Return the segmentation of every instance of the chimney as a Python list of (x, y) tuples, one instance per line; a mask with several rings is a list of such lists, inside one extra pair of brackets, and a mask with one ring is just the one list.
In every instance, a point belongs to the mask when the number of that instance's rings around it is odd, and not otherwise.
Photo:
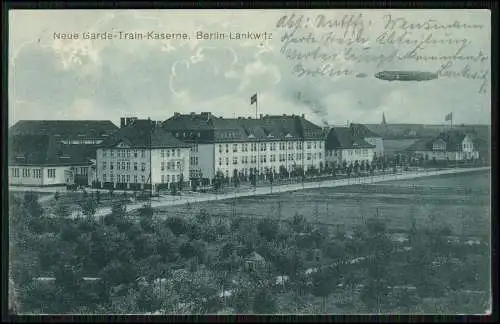
[(178, 112), (174, 112), (174, 117), (176, 117), (180, 116), (180, 113)]
[(302, 114), (301, 118), (302, 116), (303, 120), (305, 118), (305, 114)]
[(120, 128), (122, 128), (126, 126), (126, 119), (122, 117), (121, 119), (120, 117)]

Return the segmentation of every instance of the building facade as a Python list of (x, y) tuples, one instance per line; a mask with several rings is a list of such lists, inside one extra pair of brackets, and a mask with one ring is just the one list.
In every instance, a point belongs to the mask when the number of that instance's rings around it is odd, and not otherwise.
[(236, 175), (240, 177), (247, 177), (251, 174), (261, 175), (266, 178), (269, 172), (288, 174), (294, 170), (319, 169), (324, 163), (324, 136), (321, 128), (306, 120), (304, 116), (289, 115), (277, 116), (261, 115), (259, 119), (247, 118), (241, 118), (229, 119), (217, 117), (206, 111), (199, 114), (177, 114), (163, 122), (163, 127), (170, 132), (178, 139), (191, 144), (191, 161), (190, 177), (200, 179), (205, 183), (211, 183), (217, 174), (221, 174), (228, 178), (232, 178)]
[(113, 189), (151, 189), (155, 191), (189, 181), (190, 146), (178, 140), (151, 120), (140, 120), (132, 118), (121, 124), (121, 128), (102, 143), (101, 147), (97, 149), (95, 169), (96, 179), (93, 185), (97, 187)]
[(354, 133), (352, 127), (336, 127), (329, 130), (326, 141), (326, 159), (327, 163), (337, 165), (360, 163), (372, 163), (375, 153), (374, 151), (376, 146), (367, 142), (364, 138)]
[(434, 160), (438, 161), (451, 160), (455, 161), (466, 160), (472, 160), (479, 159), (479, 152), (477, 146), (474, 142), (473, 138), (470, 134), (454, 131), (449, 131), (440, 134), (439, 136), (433, 138), (420, 140), (406, 149), (407, 152), (413, 153), (427, 160)]
[(86, 178), (88, 173), (90, 162), (86, 155), (86, 151), (72, 145), (66, 145), (59, 142), (51, 136), (45, 135), (14, 135), (9, 137), (9, 185), (34, 186), (70, 185), (75, 183), (82, 184), (86, 184)]
[(365, 125), (361, 124), (356, 124), (352, 123), (350, 126), (352, 135), (354, 137), (360, 137), (364, 139), (368, 143), (374, 146), (373, 151), (374, 156), (384, 156), (384, 142), (382, 136), (369, 129)]

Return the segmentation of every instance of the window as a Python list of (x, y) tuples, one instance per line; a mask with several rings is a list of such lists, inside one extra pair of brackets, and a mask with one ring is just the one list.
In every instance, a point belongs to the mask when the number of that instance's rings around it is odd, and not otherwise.
[(225, 158), (226, 162), (226, 165), (229, 165), (229, 161), (228, 157)]
[(182, 169), (181, 168), (181, 162), (179, 161), (177, 161), (177, 165), (176, 165), (178, 170)]
[(130, 182), (130, 175), (128, 175), (130, 174), (126, 175), (126, 179), (127, 183)]
[(267, 147), (266, 148), (266, 143), (261, 143), (261, 151), (266, 151)]
[(134, 171), (137, 171), (138, 169), (138, 163), (136, 162), (134, 162)]
[(276, 158), (277, 157), (273, 154), (271, 155), (270, 156), (270, 162), (275, 162)]
[(311, 142), (307, 142), (307, 149), (311, 149)]
[(107, 157), (107, 150), (105, 149), (103, 149), (103, 157)]
[(114, 169), (114, 165), (113, 162), (110, 162), (110, 170), (113, 170)]
[(141, 163), (141, 171), (145, 171), (145, 163), (143, 163), (145, 162)]
[(237, 157), (233, 157), (233, 165), (234, 165), (238, 164)]
[(219, 144), (219, 153), (222, 153), (223, 149), (223, 145), (221, 144)]
[(223, 165), (222, 164), (222, 159), (223, 158), (219, 157), (219, 166)]
[(55, 172), (57, 170), (53, 169), (48, 169), (47, 172), (48, 178), (55, 178), (56, 175)]
[(317, 143), (315, 141), (314, 143), (314, 149), (318, 148), (317, 147)]
[(323, 143), (321, 142), (319, 142), (319, 148), (322, 149)]
[(138, 176), (136, 175), (134, 175), (134, 183), (138, 183)]
[(251, 157), (251, 163), (255, 164), (257, 160), (256, 161), (256, 156), (254, 155), (252, 156)]
[(160, 154), (160, 155), (163, 159), (165, 157), (165, 153), (164, 149), (161, 149)]
[(126, 157), (129, 158), (130, 158), (130, 150), (126, 150)]
[(238, 152), (238, 144), (233, 144), (233, 152)]
[(229, 145), (227, 144), (225, 144), (225, 150), (227, 154), (229, 151)]
[(307, 153), (307, 160), (311, 160), (311, 153)]
[(176, 177), (177, 181), (180, 181), (180, 175), (177, 175)]
[(113, 157), (114, 157), (114, 150), (110, 150), (110, 156)]
[(161, 175), (161, 183), (164, 183), (165, 181), (165, 176), (163, 175)]
[(41, 178), (41, 170), (39, 169), (34, 169), (33, 172), (33, 177), (36, 178)]
[(126, 179), (125, 175), (122, 175), (121, 178), (121, 182), (124, 183), (125, 183)]
[(145, 150), (141, 150), (141, 157), (144, 158), (145, 156)]
[(177, 149), (177, 157), (180, 157), (180, 149)]
[(126, 162), (122, 162), (122, 170), (126, 170)]
[(130, 162), (126, 162), (126, 170), (130, 170)]
[(291, 149), (289, 150), (293, 149), (293, 142), (289, 142), (288, 145), (288, 149)]
[(114, 182), (114, 176), (112, 172), (110, 175), (110, 182)]
[(105, 162), (103, 162), (102, 165), (103, 170), (106, 170), (107, 166), (107, 163)]
[(291, 161), (293, 160), (293, 154), (288, 154), (288, 160)]
[(107, 182), (107, 175), (105, 172), (103, 175), (103, 182)]
[(322, 157), (322, 153), (319, 153), (319, 159), (323, 158)]
[(145, 176), (143, 175), (142, 174), (141, 179), (142, 183), (145, 183)]
[(162, 160), (161, 165), (160, 169), (161, 167), (161, 171), (164, 171), (165, 167), (165, 162), (164, 163)]
[(12, 169), (13, 173), (13, 177), (19, 177), (19, 170), (18, 168), (14, 168)]
[(138, 156), (138, 154), (137, 150), (134, 150), (133, 153), (135, 158), (139, 157)]

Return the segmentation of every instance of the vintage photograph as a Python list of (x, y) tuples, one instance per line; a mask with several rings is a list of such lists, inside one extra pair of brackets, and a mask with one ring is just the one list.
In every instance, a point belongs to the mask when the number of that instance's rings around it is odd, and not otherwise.
[(492, 307), (491, 262), (491, 18), (489, 10), (8, 10), (8, 200), (9, 238), (8, 299), (10, 314), (153, 314), (303, 314), (488, 315)]

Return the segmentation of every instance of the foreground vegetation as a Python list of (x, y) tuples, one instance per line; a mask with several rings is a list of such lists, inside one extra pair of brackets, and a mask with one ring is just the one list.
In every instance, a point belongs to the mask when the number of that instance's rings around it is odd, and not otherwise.
[(94, 217), (95, 205), (91, 197), (81, 202), (84, 216), (74, 219), (69, 218), (70, 211), (61, 203), (55, 204), (55, 218), (44, 212), (33, 192), (10, 195), (10, 275), (13, 286), (10, 307), (19, 313), (259, 313), (484, 313), (490, 308), (490, 250), (486, 239), (468, 244), (452, 235), (450, 229), (411, 226), (407, 240), (396, 241), (391, 238), (383, 222), (375, 217), (369, 218), (364, 226), (353, 228), (353, 235), (311, 224), (298, 214), (287, 223), (269, 219), (227, 218), (202, 210), (187, 218), (158, 216), (148, 205), (133, 214), (125, 213), (123, 202), (117, 195), (110, 215), (98, 220)]

